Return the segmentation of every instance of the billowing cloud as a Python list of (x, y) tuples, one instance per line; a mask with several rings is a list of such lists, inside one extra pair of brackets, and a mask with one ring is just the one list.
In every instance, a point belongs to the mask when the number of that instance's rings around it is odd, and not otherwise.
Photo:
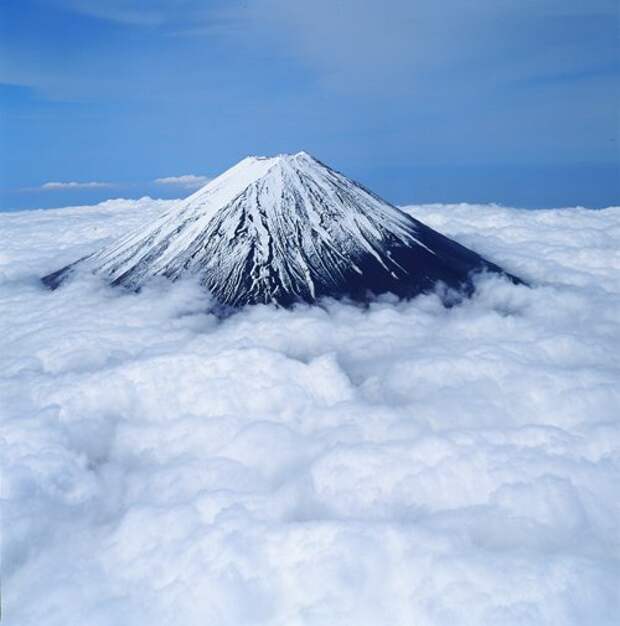
[(40, 188), (44, 190), (57, 190), (80, 189), (87, 189), (111, 187), (112, 183), (91, 181), (89, 182), (76, 182), (73, 181), (69, 182), (45, 182)]
[(487, 624), (615, 624), (619, 610), (620, 459), (620, 282), (620, 208), (523, 211), (499, 206), (409, 206), (409, 212), (530, 281), (533, 287), (514, 286), (496, 277), (481, 277), (476, 296), (446, 310), (434, 293), (401, 303), (386, 297), (367, 308), (332, 302), (288, 311), (257, 305), (221, 321), (208, 313), (209, 297), (191, 282), (155, 284), (137, 294), (106, 287), (95, 276), (80, 276), (55, 292), (44, 290), (36, 279), (153, 218), (172, 203), (143, 199), (61, 210), (0, 214), (0, 288), (2, 295), (0, 371), (3, 535), (4, 618), (7, 624), (63, 626), (83, 615), (96, 624), (385, 624)]
[(186, 188), (198, 188), (206, 184), (211, 180), (209, 177), (197, 175), (189, 174), (188, 175), (174, 176), (158, 178), (153, 181), (157, 184), (166, 185), (174, 185)]

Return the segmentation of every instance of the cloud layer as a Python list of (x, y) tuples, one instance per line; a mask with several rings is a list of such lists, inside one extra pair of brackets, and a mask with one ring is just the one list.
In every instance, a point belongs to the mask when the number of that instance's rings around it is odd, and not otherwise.
[(157, 284), (139, 294), (125, 294), (84, 275), (53, 294), (42, 289), (37, 278), (157, 215), (169, 203), (145, 199), (50, 211), (1, 215), (2, 431), (4, 613), (6, 624), (299, 624), (615, 624), (620, 607), (620, 504), (616, 495), (620, 472), (620, 209), (533, 211), (466, 205), (409, 207), (414, 215), (533, 282), (531, 290), (486, 277), (474, 298), (448, 310), (431, 294), (403, 304), (385, 298), (367, 309), (335, 303), (286, 311), (256, 306), (220, 322), (206, 312), (209, 298), (191, 283)]

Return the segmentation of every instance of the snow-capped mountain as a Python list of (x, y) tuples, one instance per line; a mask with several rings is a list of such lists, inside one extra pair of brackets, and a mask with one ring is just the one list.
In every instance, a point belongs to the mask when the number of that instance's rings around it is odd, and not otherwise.
[(176, 204), (151, 225), (130, 233), (95, 253), (45, 277), (43, 281), (52, 288), (57, 287), (78, 265), (105, 276), (114, 284), (136, 289), (154, 277), (162, 276), (175, 280), (186, 275), (196, 275), (220, 303), (233, 306), (272, 302), (287, 306), (298, 301), (313, 302), (322, 296), (345, 297), (364, 301), (372, 294), (392, 292), (405, 298), (432, 288), (439, 280), (452, 287), (470, 287), (470, 273), (483, 270), (502, 272), (501, 268), (419, 222), (345, 176), (331, 169), (305, 152), (269, 157), (247, 157), (192, 195)]

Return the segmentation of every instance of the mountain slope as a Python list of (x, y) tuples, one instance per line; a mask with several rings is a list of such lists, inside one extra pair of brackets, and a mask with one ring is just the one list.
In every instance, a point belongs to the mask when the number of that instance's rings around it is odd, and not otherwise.
[(175, 280), (185, 275), (196, 275), (220, 303), (233, 306), (272, 302), (288, 306), (297, 301), (313, 302), (322, 296), (345, 297), (364, 301), (372, 293), (392, 292), (405, 298), (432, 288), (439, 280), (452, 287), (469, 286), (471, 272), (484, 270), (502, 272), (500, 268), (414, 219), (341, 174), (331, 169), (304, 152), (270, 158), (248, 157), (164, 214), (150, 227), (131, 233), (90, 256), (43, 278), (48, 287), (56, 288), (77, 264), (108, 277), (112, 283), (136, 289), (153, 277), (162, 276)]

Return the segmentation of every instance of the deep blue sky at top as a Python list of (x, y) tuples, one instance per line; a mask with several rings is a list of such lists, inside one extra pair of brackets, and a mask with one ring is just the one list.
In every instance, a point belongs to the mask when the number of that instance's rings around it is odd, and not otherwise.
[[(90, 203), (107, 197), (178, 196), (189, 193), (181, 187), (153, 184), (155, 178), (188, 174), (214, 176), (246, 155), (307, 150), (395, 202), (499, 202), (517, 206), (620, 205), (619, 149), (620, 53), (618, 0), (441, 0), (0, 0), (0, 209)], [(111, 186), (91, 189), (39, 189), (47, 182), (106, 182)]]

